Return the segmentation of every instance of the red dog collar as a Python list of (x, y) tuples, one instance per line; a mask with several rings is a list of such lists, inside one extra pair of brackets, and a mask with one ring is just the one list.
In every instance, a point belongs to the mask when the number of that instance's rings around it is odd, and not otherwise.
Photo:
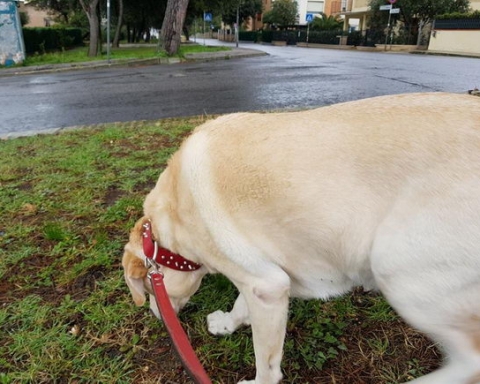
[(150, 221), (143, 224), (143, 232), (142, 236), (143, 240), (143, 248), (145, 256), (152, 261), (156, 262), (156, 263), (175, 270), (187, 272), (197, 270), (201, 267), (201, 265), (188, 260), (178, 254), (173, 253), (166, 249), (159, 246), (157, 242), (153, 240), (151, 225)]

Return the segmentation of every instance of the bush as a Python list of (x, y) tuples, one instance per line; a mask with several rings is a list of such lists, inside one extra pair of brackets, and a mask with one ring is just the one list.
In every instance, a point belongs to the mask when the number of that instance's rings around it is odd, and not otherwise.
[(23, 28), (23, 33), (26, 53), (31, 54), (35, 52), (38, 52), (42, 54), (46, 52), (71, 48), (83, 45), (81, 29), (75, 28)]
[(470, 13), (462, 13), (458, 12), (447, 14), (439, 15), (435, 18), (438, 20), (449, 19), (480, 19), (480, 11), (478, 10), (477, 10)]

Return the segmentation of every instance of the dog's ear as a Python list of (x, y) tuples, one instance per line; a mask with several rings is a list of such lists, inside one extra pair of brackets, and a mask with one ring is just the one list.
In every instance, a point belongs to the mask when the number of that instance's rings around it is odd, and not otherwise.
[(125, 280), (129, 288), (132, 295), (133, 300), (138, 307), (144, 304), (146, 300), (144, 285), (144, 280), (147, 275), (148, 271), (143, 262), (143, 261), (138, 258), (126, 249), (123, 256), (122, 262), (124, 269), (124, 274)]

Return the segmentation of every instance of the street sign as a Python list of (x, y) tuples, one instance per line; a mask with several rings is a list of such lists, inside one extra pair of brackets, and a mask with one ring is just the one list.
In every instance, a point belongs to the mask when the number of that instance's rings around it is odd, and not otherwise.
[(393, 8), (390, 10), (390, 14), (396, 14), (400, 13), (400, 8)]
[(211, 22), (213, 21), (213, 18), (212, 13), (204, 13), (204, 21)]
[(381, 5), (379, 9), (382, 11), (385, 10), (390, 10), (392, 9), (392, 5), (390, 4), (386, 5)]
[(314, 17), (314, 15), (310, 13), (307, 13), (306, 16), (306, 22), (309, 23), (313, 21)]

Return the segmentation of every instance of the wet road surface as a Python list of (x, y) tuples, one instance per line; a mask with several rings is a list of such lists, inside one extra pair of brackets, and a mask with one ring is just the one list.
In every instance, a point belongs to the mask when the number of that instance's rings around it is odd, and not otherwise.
[(480, 59), (456, 57), (317, 49), (293, 47), (279, 47), (241, 44), (245, 47), (264, 50), (270, 55), (243, 59), (133, 67), (115, 67), (98, 70), (79, 70), (70, 72), (0, 77), (0, 136), (31, 131), (40, 132), (47, 129), (118, 121), (151, 120), (160, 118), (247, 111), (306, 108), (380, 95), (408, 92), (441, 91), (462, 92), (480, 86)]

